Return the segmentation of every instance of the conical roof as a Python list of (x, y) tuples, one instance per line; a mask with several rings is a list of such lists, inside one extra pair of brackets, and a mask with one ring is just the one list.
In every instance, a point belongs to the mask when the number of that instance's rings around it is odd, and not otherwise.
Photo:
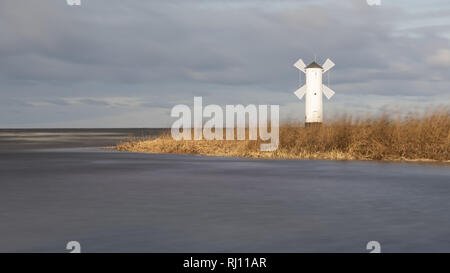
[(318, 68), (323, 69), (323, 67), (318, 64), (314, 61), (312, 63), (307, 66), (306, 65), (306, 69), (313, 68)]

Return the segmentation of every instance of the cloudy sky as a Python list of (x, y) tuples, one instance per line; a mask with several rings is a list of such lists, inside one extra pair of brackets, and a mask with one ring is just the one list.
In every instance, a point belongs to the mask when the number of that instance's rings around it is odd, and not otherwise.
[(307, 64), (315, 59), (322, 64), (328, 56), (337, 64), (330, 73), (330, 86), (337, 93), (331, 100), (325, 102), (325, 119), (344, 112), (356, 115), (377, 114), (387, 111), (394, 112), (419, 111), (433, 107), (450, 105), (450, 0), (382, 0), (381, 6), (368, 6), (365, 0), (344, 0), (340, 1), (318, 0), (271, 0), (82, 0), (81, 7), (69, 7), (64, 0), (0, 0), (0, 128), (60, 127), (165, 127), (171, 125), (170, 109), (178, 103), (193, 104), (193, 96), (203, 96), (204, 104), (279, 104), (282, 118), (302, 121), (304, 117), (304, 101), (299, 101), (293, 93), (299, 84), (299, 71), (291, 66), (300, 56)]

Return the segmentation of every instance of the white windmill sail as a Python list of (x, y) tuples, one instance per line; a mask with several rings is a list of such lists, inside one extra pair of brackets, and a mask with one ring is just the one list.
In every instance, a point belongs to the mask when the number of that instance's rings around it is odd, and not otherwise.
[(327, 72), (330, 69), (336, 65), (329, 59), (327, 59), (323, 65), (322, 68), (323, 66), (323, 73)]
[(296, 90), (294, 93), (297, 97), (301, 100), (306, 93), (306, 85), (303, 85), (303, 86)]
[(329, 99), (336, 93), (327, 86), (323, 84), (322, 87), (323, 87), (322, 90), (324, 94), (327, 98), (328, 99)]
[(305, 69), (306, 66), (301, 58), (294, 64), (294, 67), (298, 68), (301, 71), (305, 73), (306, 72)]

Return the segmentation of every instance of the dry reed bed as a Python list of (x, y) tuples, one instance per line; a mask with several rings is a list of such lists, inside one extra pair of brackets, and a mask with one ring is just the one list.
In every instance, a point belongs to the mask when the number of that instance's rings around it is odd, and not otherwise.
[(390, 120), (385, 116), (356, 120), (349, 117), (341, 117), (319, 127), (305, 127), (295, 124), (287, 124), (280, 126), (280, 144), (278, 150), (271, 152), (260, 152), (260, 141), (215, 140), (211, 141), (203, 140), (197, 141), (191, 140), (174, 141), (168, 132), (154, 139), (135, 139), (116, 145), (119, 151), (159, 153), (195, 154), (213, 156), (226, 156), (256, 158), (291, 159), (320, 159), (343, 160), (378, 160), (401, 161), (434, 161), (449, 162), (450, 138), (449, 132), (450, 128), (449, 110), (441, 110), (428, 114), (421, 115), (415, 114), (402, 119)]

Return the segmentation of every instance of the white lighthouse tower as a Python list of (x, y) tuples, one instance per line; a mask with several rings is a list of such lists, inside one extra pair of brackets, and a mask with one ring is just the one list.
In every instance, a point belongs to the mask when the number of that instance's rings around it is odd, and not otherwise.
[(323, 112), (322, 93), (329, 99), (336, 93), (322, 83), (322, 75), (335, 65), (330, 59), (327, 59), (322, 67), (314, 61), (306, 67), (303, 61), (300, 59), (293, 65), (306, 75), (306, 84), (301, 87), (293, 93), (300, 99), (306, 94), (305, 113), (305, 126), (309, 126), (315, 124), (321, 124), (323, 120)]

